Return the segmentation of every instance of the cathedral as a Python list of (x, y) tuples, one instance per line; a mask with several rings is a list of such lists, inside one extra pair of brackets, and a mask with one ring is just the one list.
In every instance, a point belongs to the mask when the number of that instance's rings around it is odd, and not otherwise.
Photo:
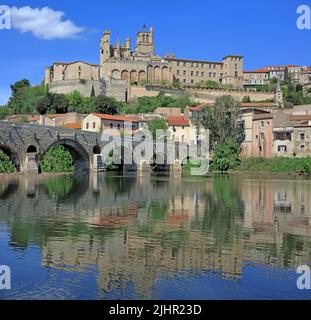
[(209, 80), (211, 80), (237, 88), (243, 88), (243, 56), (229, 55), (223, 58), (222, 62), (214, 62), (203, 60), (177, 59), (174, 54), (165, 55), (165, 58), (155, 54), (154, 31), (153, 26), (148, 29), (144, 26), (136, 35), (136, 43), (133, 50), (131, 41), (128, 37), (122, 45), (118, 40), (115, 44), (111, 44), (111, 32), (108, 30), (103, 33), (100, 43), (100, 61), (99, 65), (90, 64), (82, 61), (70, 62), (56, 62), (45, 70), (45, 84), (49, 86), (51, 92), (60, 93), (69, 93), (75, 90), (79, 91), (83, 96), (89, 96), (94, 89), (96, 95), (102, 94), (114, 97), (121, 101), (127, 101), (127, 91), (130, 86), (144, 86), (148, 84), (159, 85), (171, 85), (175, 82), (179, 82), (184, 86), (189, 86)]

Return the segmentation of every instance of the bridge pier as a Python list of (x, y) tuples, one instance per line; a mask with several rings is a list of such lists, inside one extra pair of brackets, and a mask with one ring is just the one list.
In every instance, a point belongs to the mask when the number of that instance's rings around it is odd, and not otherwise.
[(151, 171), (151, 167), (148, 161), (146, 160), (141, 160), (139, 164), (137, 166), (137, 175), (141, 176), (150, 175)]
[(181, 176), (182, 174), (182, 166), (180, 160), (176, 160), (173, 162), (175, 163), (170, 166), (170, 174), (178, 176)]
[(27, 153), (26, 156), (22, 172), (29, 174), (37, 174), (39, 173), (39, 169), (37, 161), (37, 153)]

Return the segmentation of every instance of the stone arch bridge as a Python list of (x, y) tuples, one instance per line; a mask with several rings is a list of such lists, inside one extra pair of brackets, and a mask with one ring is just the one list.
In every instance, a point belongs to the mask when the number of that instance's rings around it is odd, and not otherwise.
[[(110, 139), (102, 139), (102, 134), (72, 129), (25, 124), (16, 124), (0, 121), (0, 148), (5, 154), (9, 156), (12, 162), (18, 171), (26, 173), (40, 173), (40, 163), (47, 151), (56, 146), (63, 146), (71, 153), (74, 163), (75, 171), (81, 172), (86, 171), (100, 171), (105, 169), (105, 158), (102, 151), (105, 147), (110, 147), (114, 151), (119, 148), (120, 152), (120, 161), (119, 165), (126, 171), (134, 171), (143, 172), (150, 171), (153, 158), (146, 160), (143, 156), (130, 164), (124, 160), (129, 157), (135, 159), (134, 154), (134, 149), (140, 145), (143, 140), (121, 139), (116, 147)], [(171, 170), (175, 172), (180, 172), (182, 163), (189, 156), (189, 147), (185, 144), (180, 144), (166, 143), (161, 150), (157, 150), (158, 146), (151, 141), (154, 154), (160, 159), (160, 165), (154, 166), (166, 171)], [(175, 156), (173, 164), (167, 160), (167, 154)], [(132, 149), (126, 146), (132, 143)]]

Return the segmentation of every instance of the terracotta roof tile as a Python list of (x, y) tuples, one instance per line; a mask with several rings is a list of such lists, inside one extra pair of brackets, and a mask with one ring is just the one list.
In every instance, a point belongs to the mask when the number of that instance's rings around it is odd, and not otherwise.
[(188, 120), (183, 117), (185, 116), (168, 116), (167, 119), (168, 125), (171, 126), (187, 126), (189, 125), (189, 121)]

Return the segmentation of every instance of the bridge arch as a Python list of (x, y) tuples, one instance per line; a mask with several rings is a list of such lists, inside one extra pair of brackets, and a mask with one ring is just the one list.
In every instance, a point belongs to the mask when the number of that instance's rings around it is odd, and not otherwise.
[(26, 153), (37, 153), (37, 147), (33, 145), (29, 145), (26, 151)]
[(62, 146), (69, 151), (73, 159), (75, 172), (80, 171), (78, 172), (85, 171), (90, 171), (90, 158), (88, 153), (86, 149), (78, 142), (74, 140), (68, 139), (60, 139), (53, 143), (48, 146), (42, 153), (39, 160), (39, 173), (41, 173), (40, 163), (44, 157), (47, 152), (52, 148), (59, 146)]
[(0, 150), (9, 157), (12, 163), (18, 172), (19, 171), (21, 170), (21, 165), (20, 158), (17, 152), (10, 147), (11, 146), (5, 145), (0, 145)]

